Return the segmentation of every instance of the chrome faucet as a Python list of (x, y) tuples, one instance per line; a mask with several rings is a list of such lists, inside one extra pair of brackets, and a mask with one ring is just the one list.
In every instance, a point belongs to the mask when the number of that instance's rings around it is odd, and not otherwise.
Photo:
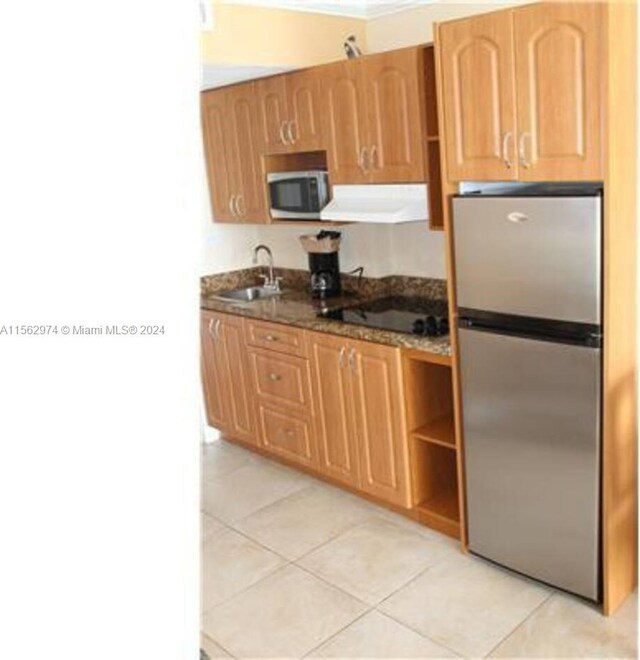
[(260, 251), (266, 252), (268, 259), (268, 275), (260, 275), (260, 277), (264, 279), (264, 288), (276, 291), (280, 291), (280, 285), (279, 283), (282, 278), (274, 277), (274, 266), (272, 253), (269, 247), (263, 244), (260, 244), (253, 249), (253, 263), (258, 265), (258, 258)]

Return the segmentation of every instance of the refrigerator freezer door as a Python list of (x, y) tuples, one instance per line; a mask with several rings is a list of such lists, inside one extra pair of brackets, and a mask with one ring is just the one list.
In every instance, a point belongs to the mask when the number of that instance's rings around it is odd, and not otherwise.
[(598, 599), (599, 534), (600, 414), (600, 349), (589, 348), (460, 329), (460, 354), (463, 403), (469, 546), (473, 552), (537, 579), (594, 600)]
[(584, 197), (469, 197), (453, 198), (454, 241), (457, 287), (457, 301), (459, 307), (517, 315), (595, 324), (600, 324), (600, 292), (601, 198), (596, 196)]

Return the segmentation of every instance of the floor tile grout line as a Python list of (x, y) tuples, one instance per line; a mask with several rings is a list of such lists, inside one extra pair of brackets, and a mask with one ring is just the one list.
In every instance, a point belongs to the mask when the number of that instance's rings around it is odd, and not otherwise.
[[(266, 508), (283, 500), (310, 487), (311, 486), (303, 486), (269, 503), (262, 506), (248, 514), (237, 519), (233, 521), (226, 521), (222, 519), (218, 519), (223, 523), (231, 527), (235, 523)], [(212, 514), (204, 509), (202, 509), (203, 512), (212, 517), (217, 518)]]
[(325, 578), (321, 576), (316, 574), (310, 570), (302, 566), (299, 566), (294, 563), (292, 563), (295, 567), (314, 578), (322, 582), (326, 585), (332, 588), (337, 590), (351, 599), (355, 600), (359, 603), (366, 606), (367, 608), (371, 607), (375, 607), (375, 605), (372, 606), (368, 603), (364, 601), (360, 598), (348, 592), (344, 589), (339, 586), (334, 584), (330, 582)]
[[(200, 630), (200, 635), (207, 638), (221, 648), (224, 652), (228, 654), (228, 656), (236, 660), (236, 656), (235, 656), (215, 638)], [(216, 660), (218, 659), (212, 658), (209, 660)]]
[(222, 605), (226, 604), (235, 598), (245, 593), (252, 588), (270, 577), (292, 565), (292, 563), (287, 561), (287, 562), (276, 567), (268, 573), (249, 585), (243, 588), (239, 591), (227, 597), (206, 609), (201, 609), (200, 615), (201, 623), (202, 625), (202, 619), (210, 614), (215, 609)]
[(304, 660), (308, 658), (316, 651), (329, 642), (358, 621), (370, 613), (375, 610), (375, 607), (371, 607), (331, 635), (321, 642), (314, 647), (309, 651), (302, 656), (300, 660)]
[(490, 657), (493, 652), (519, 629), (553, 597), (558, 592), (550, 591), (547, 597), (526, 616), (512, 629), (503, 637), (500, 640), (496, 645), (492, 647), (488, 653), (484, 655), (484, 659)]
[(458, 658), (466, 658), (466, 656), (461, 654), (457, 651), (450, 647), (448, 645), (425, 634), (407, 622), (401, 620), (392, 614), (378, 609), (378, 606), (374, 606), (375, 611), (410, 630), (429, 641), (451, 652)]

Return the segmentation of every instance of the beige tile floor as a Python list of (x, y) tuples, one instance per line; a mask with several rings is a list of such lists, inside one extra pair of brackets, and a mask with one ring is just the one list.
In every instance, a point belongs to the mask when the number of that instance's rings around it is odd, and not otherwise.
[(329, 485), (219, 440), (203, 448), (202, 521), (202, 647), (211, 658), (395, 658), (637, 658), (637, 596), (631, 597), (614, 617), (604, 618), (589, 604), (460, 552), (457, 542)]

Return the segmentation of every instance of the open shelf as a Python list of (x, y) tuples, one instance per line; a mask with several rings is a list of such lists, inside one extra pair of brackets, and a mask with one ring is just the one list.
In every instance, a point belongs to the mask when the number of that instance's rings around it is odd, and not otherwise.
[(414, 502), (417, 502), (413, 510), (418, 520), (423, 523), (455, 538), (460, 537), (460, 518), (457, 471), (456, 453), (448, 448), (436, 444), (413, 440), (411, 444), (411, 452)]
[(457, 490), (451, 489), (445, 489), (433, 495), (430, 499), (424, 501), (417, 505), (416, 509), (422, 513), (433, 516), (436, 516), (452, 523), (459, 524), (460, 519), (459, 502)]
[(416, 439), (425, 442), (430, 442), (456, 450), (455, 428), (453, 416), (448, 414), (426, 423), (414, 430), (411, 435)]

